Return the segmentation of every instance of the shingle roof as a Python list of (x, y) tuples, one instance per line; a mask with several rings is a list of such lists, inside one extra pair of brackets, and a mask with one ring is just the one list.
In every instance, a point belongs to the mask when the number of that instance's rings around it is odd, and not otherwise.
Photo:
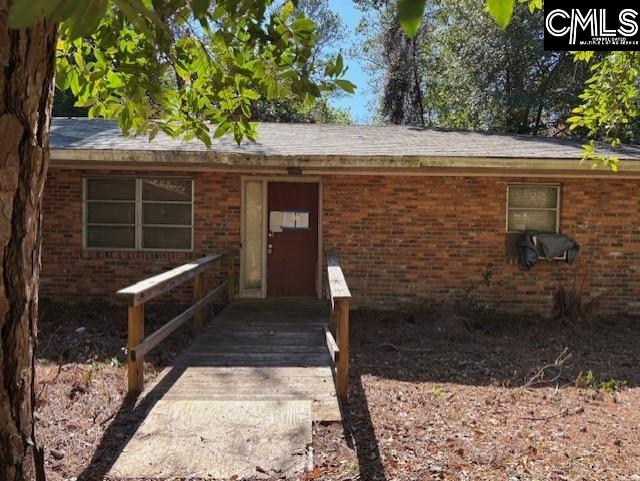
[[(349, 126), (318, 124), (285, 124), (263, 123), (258, 126), (259, 136), (256, 143), (243, 142), (239, 147), (230, 136), (214, 140), (210, 150), (199, 141), (184, 142), (179, 139), (173, 139), (161, 133), (150, 143), (146, 137), (124, 137), (115, 122), (96, 119), (66, 118), (53, 118), (51, 130), (51, 149), (56, 150), (91, 150), (161, 152), (202, 152), (209, 151), (213, 153), (287, 157), (291, 156), (310, 157), (401, 157), (424, 158), (443, 157), (537, 159), (579, 159), (582, 152), (581, 142), (573, 140), (539, 137), (527, 135), (508, 135), (401, 126)], [(640, 160), (640, 145), (627, 145), (614, 154), (622, 159)]]

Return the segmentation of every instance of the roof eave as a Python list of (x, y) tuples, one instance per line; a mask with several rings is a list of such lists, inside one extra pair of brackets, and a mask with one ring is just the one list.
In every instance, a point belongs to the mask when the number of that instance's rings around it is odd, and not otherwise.
[[(308, 171), (342, 171), (347, 172), (368, 171), (411, 172), (469, 172), (470, 174), (494, 171), (515, 173), (524, 172), (555, 173), (564, 172), (590, 176), (615, 175), (606, 168), (595, 168), (577, 158), (536, 158), (425, 156), (370, 156), (348, 155), (343, 156), (325, 155), (300, 155), (284, 156), (201, 151), (171, 151), (84, 149), (50, 149), (51, 165), (59, 168), (107, 169), (130, 168), (168, 170), (280, 170), (295, 167)], [(620, 175), (640, 175), (640, 160), (620, 159)]]

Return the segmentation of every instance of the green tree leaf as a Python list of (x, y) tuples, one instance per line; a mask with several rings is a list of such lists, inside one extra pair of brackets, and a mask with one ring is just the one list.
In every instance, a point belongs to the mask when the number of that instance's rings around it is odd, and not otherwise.
[[(70, 89), (72, 102), (88, 109), (87, 115), (117, 120), (124, 134), (148, 134), (151, 139), (160, 131), (188, 140), (196, 138), (209, 147), (212, 136), (231, 134), (238, 143), (244, 138), (255, 140), (257, 133), (253, 122), (257, 105), (266, 98), (273, 102), (289, 103), (299, 111), (311, 109), (315, 100), (338, 89), (353, 92), (356, 86), (342, 77), (346, 70), (341, 55), (335, 62), (330, 75), (322, 76), (326, 58), (314, 50), (316, 40), (336, 37), (339, 20), (311, 0), (291, 1), (279, 3), (269, 0), (217, 0), (211, 9), (211, 0), (181, 0), (166, 2), (147, 0), (27, 0), (13, 2), (10, 13), (14, 25), (26, 28), (42, 18), (62, 23), (56, 53), (59, 89)], [(323, 32), (318, 32), (316, 22), (307, 16), (303, 6), (323, 20)]]
[(14, 29), (18, 29), (28, 27), (40, 19), (48, 17), (60, 4), (62, 0), (31, 0), (27, 1), (14, 1), (9, 14), (9, 26)]
[(354, 84), (348, 80), (344, 79), (337, 79), (333, 81), (339, 88), (346, 92), (351, 94), (355, 93), (356, 89), (356, 88), (355, 84)]
[(515, 0), (487, 0), (487, 8), (489, 12), (499, 26), (503, 29), (505, 29), (509, 23), (513, 14)]
[(336, 58), (335, 65), (335, 73), (338, 75), (342, 74), (342, 73), (344, 69), (344, 63), (343, 58), (341, 54), (338, 54)]
[(203, 18), (206, 14), (209, 7), (210, 1), (208, 0), (192, 0), (192, 7), (194, 16), (198, 19)]
[(426, 3), (426, 0), (397, 0), (398, 20), (405, 33), (411, 38), (413, 38), (417, 32), (422, 22)]
[[(599, 58), (597, 62), (591, 64), (590, 69), (592, 75), (587, 82), (583, 92), (580, 96), (581, 104), (572, 111), (575, 115), (568, 117), (567, 122), (571, 131), (577, 131), (590, 137), (591, 141), (584, 146), (583, 159), (593, 161), (595, 166), (601, 166), (617, 172), (619, 159), (611, 154), (624, 141), (638, 142), (640, 138), (640, 124), (637, 120), (640, 116), (640, 52), (630, 51), (613, 51)], [(577, 62), (588, 62), (594, 59), (594, 52), (581, 52), (573, 55)], [(609, 144), (608, 152), (603, 152), (596, 140)]]

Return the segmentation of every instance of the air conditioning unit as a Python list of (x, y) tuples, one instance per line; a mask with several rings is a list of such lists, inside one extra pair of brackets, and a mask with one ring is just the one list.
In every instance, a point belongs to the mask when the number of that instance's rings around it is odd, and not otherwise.
[(537, 236), (533, 235), (531, 238), (538, 254), (539, 258), (543, 259), (552, 260), (562, 260), (566, 261), (567, 259), (567, 252), (566, 252), (561, 256), (554, 257), (553, 259), (548, 259), (545, 255), (543, 250), (540, 246), (539, 248), (538, 240)]

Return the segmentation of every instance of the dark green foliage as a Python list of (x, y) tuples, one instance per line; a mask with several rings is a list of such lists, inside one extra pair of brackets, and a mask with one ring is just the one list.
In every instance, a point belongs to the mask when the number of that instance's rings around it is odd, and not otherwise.
[(597, 391), (601, 390), (611, 394), (621, 391), (627, 388), (628, 381), (624, 380), (620, 380), (613, 378), (600, 378), (591, 370), (586, 371), (588, 372), (580, 373), (576, 381), (576, 387), (583, 389), (589, 389)]
[[(311, 78), (321, 82), (328, 63), (333, 62), (330, 74), (344, 71), (344, 65), (341, 56), (336, 57), (335, 47), (345, 38), (345, 29), (339, 16), (329, 8), (327, 0), (301, 0), (295, 10), (296, 14), (305, 16), (315, 22), (317, 36), (307, 63), (303, 68)], [(268, 93), (258, 88), (260, 98), (251, 102), (251, 121), (289, 122), (351, 123), (348, 111), (334, 108), (330, 104), (326, 95), (316, 100), (315, 105), (306, 107), (293, 92), (287, 99), (267, 100)], [(78, 100), (69, 89), (63, 90), (56, 88), (53, 109), (53, 116), (76, 116), (87, 117), (90, 108), (74, 106)], [(191, 36), (190, 28), (180, 23), (172, 23), (167, 26), (176, 38)], [(352, 90), (352, 84), (344, 79), (335, 79), (343, 88), (348, 91)], [(194, 9), (207, 1), (192, 3)], [(173, 88), (170, 81), (165, 87)], [(184, 85), (179, 77), (175, 80)], [(207, 41), (202, 36), (201, 41)]]
[[(597, 55), (593, 52), (576, 52), (575, 57), (578, 62), (589, 65), (592, 76), (580, 97), (581, 102), (573, 111), (573, 116), (568, 119), (571, 129), (588, 135), (591, 139), (603, 140), (611, 144), (614, 148), (622, 142), (640, 143), (640, 52), (612, 52), (605, 55)], [(593, 161), (595, 165), (604, 164), (616, 172), (618, 159), (615, 157), (599, 154), (596, 143), (592, 140), (585, 148), (583, 157), (587, 160)]]
[(61, 90), (55, 89), (52, 115), (58, 117), (87, 117), (88, 113), (88, 108), (82, 107), (76, 107), (75, 104), (77, 100), (69, 90)]
[[(296, 12), (314, 21), (316, 25), (316, 39), (307, 63), (304, 68), (311, 78), (320, 79), (326, 73), (331, 74), (338, 71), (344, 71), (344, 62), (342, 57), (337, 51), (346, 37), (346, 29), (339, 15), (330, 9), (328, 0), (300, 0), (296, 7)], [(269, 122), (330, 123), (352, 123), (348, 111), (331, 107), (329, 100), (337, 93), (328, 93), (319, 98), (312, 107), (306, 107), (294, 98), (268, 101), (263, 97), (252, 104), (253, 113), (252, 120)], [(354, 92), (353, 84), (343, 79), (335, 79), (336, 84), (350, 94)]]
[(426, 0), (398, 0), (397, 2), (398, 18), (399, 24), (408, 37), (413, 38), (417, 33), (421, 23), (426, 4)]
[[(342, 78), (345, 68), (324, 69), (325, 80), (315, 68), (324, 30), (306, 16), (324, 17), (327, 9), (325, 0), (288, 1), (273, 7), (272, 0), (178, 0), (164, 4), (151, 0), (35, 0), (14, 3), (9, 16), (13, 28), (27, 27), (43, 17), (62, 24), (57, 78), (60, 89), (70, 89), (90, 114), (117, 119), (125, 132), (148, 132), (152, 138), (160, 128), (171, 135), (186, 135), (210, 143), (209, 125), (216, 124), (215, 137), (231, 131), (239, 142), (243, 137), (255, 138), (256, 133), (250, 122), (258, 100), (288, 103), (296, 112), (307, 111), (321, 94), (338, 89), (353, 93), (354, 85)], [(383, 118), (394, 122), (549, 135), (565, 134), (568, 127), (591, 138), (583, 156), (616, 170), (617, 159), (600, 155), (595, 140), (603, 140), (615, 147), (621, 142), (639, 142), (640, 53), (618, 52), (596, 55), (592, 52), (578, 52), (574, 58), (592, 65), (571, 65), (565, 54), (542, 51), (541, 0), (435, 0), (428, 4), (423, 0), (353, 0), (360, 8), (374, 11), (363, 31), (366, 38), (360, 50), (372, 60), (373, 86), (385, 85), (381, 113)], [(329, 31), (337, 25), (329, 14)], [(569, 118), (569, 107), (577, 105)]]
[(568, 54), (544, 52), (542, 42), (543, 20), (541, 11), (530, 12), (525, 4), (516, 5), (513, 21), (502, 31), (489, 16), (483, 13), (483, 0), (437, 0), (427, 7), (426, 20), (414, 38), (410, 39), (397, 27), (393, 5), (384, 7), (374, 15), (380, 27), (375, 29), (376, 21), (370, 19), (370, 27), (364, 31), (369, 40), (363, 47), (368, 58), (382, 58), (384, 63), (372, 64), (384, 83), (380, 108), (382, 118), (390, 122), (511, 133), (530, 133), (544, 135), (567, 134), (566, 122), (589, 75), (587, 66), (575, 65)]
[(330, 105), (327, 99), (321, 98), (315, 102), (313, 107), (309, 109), (303, 109), (291, 102), (283, 101), (270, 101), (258, 100), (254, 105), (254, 114), (252, 119), (261, 122), (292, 123), (323, 123), (348, 125), (353, 122), (347, 109), (337, 108)]
[(14, 27), (26, 26), (43, 17), (62, 23), (57, 51), (57, 88), (70, 91), (78, 106), (88, 108), (88, 115), (116, 119), (125, 133), (148, 133), (151, 139), (161, 130), (172, 136), (181, 136), (186, 140), (196, 137), (208, 146), (212, 138), (231, 133), (238, 143), (244, 138), (255, 139), (257, 134), (252, 118), (254, 103), (262, 98), (268, 101), (293, 101), (307, 109), (325, 92), (350, 89), (352, 85), (342, 78), (346, 70), (335, 68), (318, 75), (308, 71), (317, 36), (315, 23), (298, 11), (292, 1), (275, 4), (270, 0), (210, 0), (159, 2), (148, 0), (94, 0), (83, 2), (72, 0), (35, 0), (31, 2), (16, 2), (11, 12)]

